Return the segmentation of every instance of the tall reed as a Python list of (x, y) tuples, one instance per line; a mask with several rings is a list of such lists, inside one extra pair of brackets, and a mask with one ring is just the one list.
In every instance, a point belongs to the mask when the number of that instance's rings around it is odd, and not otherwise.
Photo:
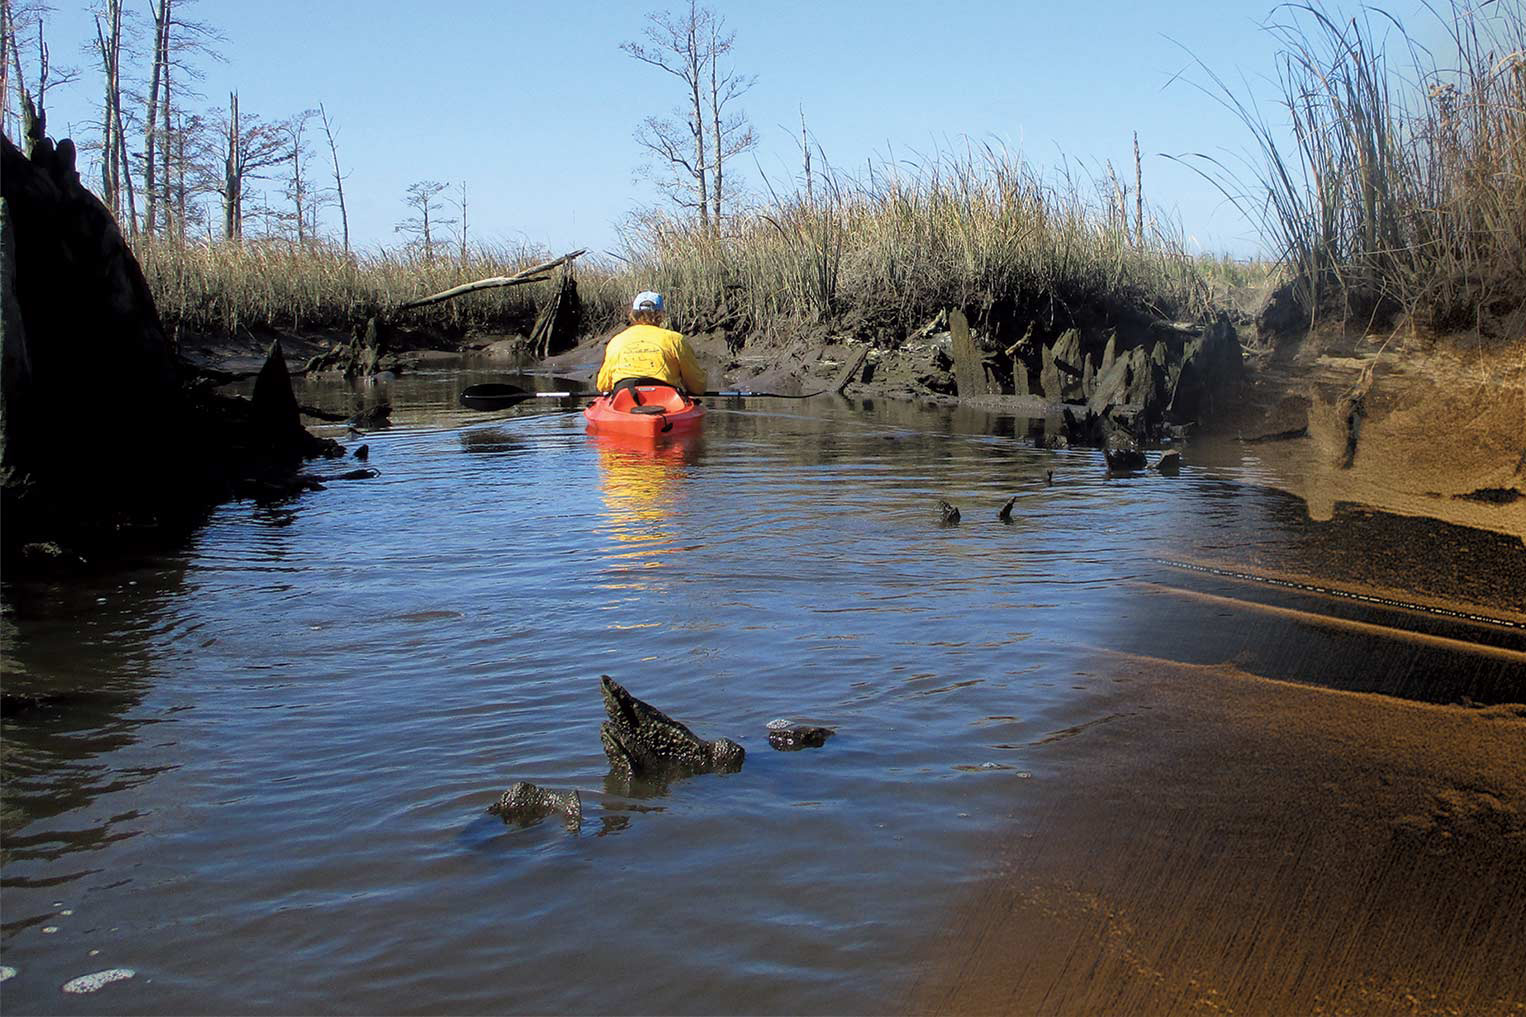
[(1515, 335), (1526, 333), (1526, 8), (1519, 3), (1451, 1), (1447, 8), (1428, 8), (1445, 28), (1446, 48), (1439, 55), (1425, 50), (1392, 15), (1370, 9), (1345, 19), (1309, 2), (1278, 7), (1287, 20), (1268, 27), (1284, 46), (1278, 60), (1282, 105), (1291, 120), (1292, 146), (1215, 77), (1216, 85), (1253, 133), (1261, 156), (1259, 197), (1240, 203), (1258, 221), (1267, 240), (1285, 252), (1310, 315), (1335, 310), (1371, 316), (1402, 310), (1416, 325)]

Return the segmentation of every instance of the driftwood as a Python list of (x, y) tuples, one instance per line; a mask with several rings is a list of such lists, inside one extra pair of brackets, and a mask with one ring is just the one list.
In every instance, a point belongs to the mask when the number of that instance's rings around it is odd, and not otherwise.
[(398, 305), (396, 310), (400, 311), (430, 305), (483, 289), (519, 285), (541, 281), (550, 278), (546, 273), (553, 268), (569, 263), (585, 253), (587, 249), (581, 249), (555, 259), (524, 270), (511, 276), (490, 278), (460, 285), (444, 291)]

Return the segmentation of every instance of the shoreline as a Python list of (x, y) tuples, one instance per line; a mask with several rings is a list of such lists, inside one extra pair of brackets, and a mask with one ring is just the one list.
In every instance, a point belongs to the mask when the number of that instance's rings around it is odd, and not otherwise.
[[(1360, 506), (1520, 537), (1526, 546), (1526, 340), (1466, 347), (1465, 341), (1348, 335), (1318, 330), (1270, 347), (1247, 346), (1247, 381), (1234, 408), (1187, 435), (1186, 461), (1207, 464), (1253, 456), (1267, 484), (1302, 499), (1313, 520), (1329, 520), (1339, 505)], [(955, 405), (1043, 421), (1046, 432), (1063, 433), (1064, 404), (1032, 395), (958, 397), (947, 352), (935, 341), (910, 341), (897, 350), (880, 350), (860, 339), (811, 335), (755, 338), (735, 349), (721, 331), (690, 337), (696, 356), (720, 385), (794, 395), (830, 388), (855, 399), (897, 399)], [(272, 338), (281, 338), (294, 365), (326, 350), (321, 334), (251, 333), (245, 340), (201, 337), (186, 352), (196, 364), (227, 370), (256, 370)], [(514, 338), (478, 334), (448, 349), (406, 349), (393, 354), (400, 370), (464, 367), (524, 371), (522, 343)], [(532, 369), (590, 383), (608, 334), (585, 335), (574, 348), (534, 362)], [(1347, 395), (1365, 376), (1371, 378), (1348, 463)]]

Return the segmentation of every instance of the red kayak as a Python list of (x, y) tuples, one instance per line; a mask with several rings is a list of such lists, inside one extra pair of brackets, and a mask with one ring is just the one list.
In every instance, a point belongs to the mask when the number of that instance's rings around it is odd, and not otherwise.
[(600, 396), (583, 411), (591, 433), (653, 437), (673, 433), (693, 433), (703, 423), (704, 407), (670, 386), (653, 384), (621, 388), (611, 396)]

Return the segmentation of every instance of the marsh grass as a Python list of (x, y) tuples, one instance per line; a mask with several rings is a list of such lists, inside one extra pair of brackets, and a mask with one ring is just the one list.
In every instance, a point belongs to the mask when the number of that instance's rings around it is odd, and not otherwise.
[[(482, 247), (469, 249), (466, 263), (447, 258), (427, 259), (405, 251), (387, 250), (348, 256), (339, 248), (321, 244), (296, 245), (284, 242), (180, 243), (141, 236), (132, 243), (165, 323), (192, 331), (232, 335), (249, 328), (345, 331), (375, 314), (390, 312), (400, 303), (476, 279), (511, 274), (547, 258), (542, 250)], [(528, 329), (550, 287), (546, 283), (483, 291), (397, 316), (402, 323), (434, 328), (451, 335)], [(596, 271), (578, 278), (595, 319), (612, 317), (613, 309), (602, 306), (600, 283), (609, 273)]]
[(1278, 64), (1282, 106), (1290, 120), (1292, 145), (1215, 76), (1218, 92), (1252, 131), (1261, 157), (1256, 188), (1232, 190), (1233, 173), (1217, 174), (1216, 181), (1256, 221), (1270, 244), (1284, 251), (1307, 313), (1379, 320), (1400, 311), (1419, 327), (1521, 336), (1526, 323), (1526, 6), (1486, 0), (1475, 8), (1454, 0), (1446, 8), (1428, 8), (1445, 30), (1445, 52), (1429, 53), (1396, 18), (1374, 8), (1341, 20), (1315, 4), (1283, 4), (1269, 29), (1283, 45)]
[(1018, 321), (1044, 313), (1063, 318), (1087, 309), (1168, 317), (1205, 312), (1208, 292), (1194, 259), (1186, 253), (1179, 233), (1150, 220), (1142, 238), (1106, 191), (1092, 198), (1071, 178), (1051, 181), (1008, 152), (987, 148), (955, 155), (941, 155), (918, 165), (873, 166), (860, 181), (829, 173), (810, 195), (771, 193), (768, 202), (732, 220), (721, 234), (662, 214), (645, 215), (634, 226), (629, 272), (676, 296), (678, 316), (691, 322), (726, 320), (753, 331), (803, 323), (866, 325), (881, 335), (903, 335), (948, 307), (963, 307), (984, 318), (1001, 310)]
[[(713, 230), (657, 212), (636, 216), (628, 226), (621, 260), (581, 259), (576, 273), (589, 330), (611, 328), (621, 320), (630, 293), (657, 288), (669, 296), (674, 325), (689, 332), (723, 326), (733, 337), (821, 324), (893, 341), (955, 305), (986, 319), (998, 311), (1015, 320), (1046, 315), (1064, 325), (1077, 312), (1130, 313), (1162, 317), (1192, 316), (1206, 309), (1209, 294), (1196, 261), (1184, 251), (1180, 234), (1151, 219), (1141, 234), (1105, 186), (1093, 197), (1068, 176), (1052, 182), (1007, 152), (989, 148), (918, 164), (874, 167), (862, 181), (827, 172), (811, 194), (776, 193)], [(139, 239), (136, 248), (165, 320), (194, 330), (233, 333), (241, 328), (344, 329), (413, 298), (478, 278), (509, 273), (545, 257), (544, 251), (474, 249), (466, 264), (385, 251), (349, 258), (333, 247), (251, 243), (180, 246)], [(548, 293), (548, 283), (487, 292), (406, 313), (406, 321), (452, 333), (524, 331)]]

